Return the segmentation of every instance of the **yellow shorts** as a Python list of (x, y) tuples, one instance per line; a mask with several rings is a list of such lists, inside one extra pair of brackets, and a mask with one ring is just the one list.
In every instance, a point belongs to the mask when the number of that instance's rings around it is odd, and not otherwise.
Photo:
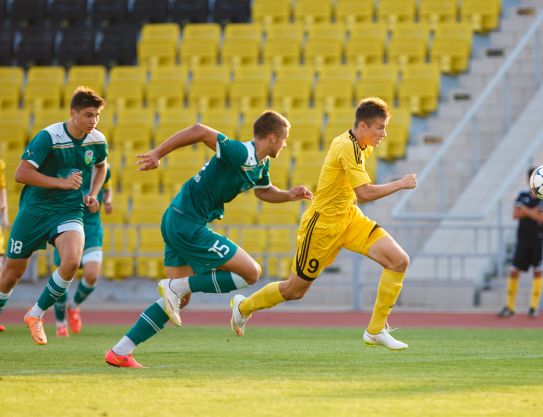
[(389, 234), (374, 221), (365, 216), (357, 206), (353, 206), (343, 219), (326, 217), (310, 208), (305, 211), (302, 217), (297, 237), (297, 247), (296, 256), (292, 264), (291, 271), (306, 280), (313, 280), (320, 274), (323, 269), (333, 263), (341, 248), (345, 248), (354, 252), (367, 255), (369, 249), (377, 240)]

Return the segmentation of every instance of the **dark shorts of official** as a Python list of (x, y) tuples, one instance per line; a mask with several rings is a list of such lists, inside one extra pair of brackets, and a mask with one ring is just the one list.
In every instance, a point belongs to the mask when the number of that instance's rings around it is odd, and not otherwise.
[(47, 242), (53, 244), (54, 239), (60, 234), (67, 231), (76, 231), (84, 235), (83, 222), (83, 210), (80, 212), (61, 212), (53, 214), (49, 213), (41, 215), (37, 215), (22, 211), (19, 212), (13, 224), (10, 235), (7, 247), (7, 257), (14, 259), (25, 259), (31, 256), (33, 252), (46, 248)]
[(161, 230), (165, 245), (164, 260), (164, 265), (168, 267), (179, 267), (189, 265), (196, 275), (213, 269), (217, 269), (233, 257), (237, 250), (237, 245), (226, 237), (216, 233), (207, 225), (197, 223), (170, 206), (163, 215), (161, 226)]
[(516, 246), (512, 264), (517, 270), (526, 271), (531, 267), (538, 271), (542, 270), (542, 259), (543, 241), (540, 240), (530, 241), (518, 241)]

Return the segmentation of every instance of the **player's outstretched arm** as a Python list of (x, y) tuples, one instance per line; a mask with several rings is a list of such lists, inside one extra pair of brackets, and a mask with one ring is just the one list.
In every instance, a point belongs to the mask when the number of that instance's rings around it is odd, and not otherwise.
[(305, 199), (311, 200), (313, 196), (312, 192), (304, 186), (297, 186), (292, 188), (288, 190), (282, 190), (272, 185), (272, 186), (265, 188), (258, 188), (254, 190), (255, 196), (260, 200), (272, 203), (279, 203), (291, 201), (295, 201)]
[(384, 184), (366, 184), (354, 189), (359, 202), (367, 202), (377, 200), (392, 194), (403, 189), (412, 189), (416, 187), (416, 174), (408, 174), (398, 180)]
[(137, 159), (138, 170), (150, 170), (158, 167), (162, 158), (176, 149), (194, 144), (199, 142), (203, 142), (207, 146), (213, 150), (216, 150), (217, 136), (219, 132), (205, 125), (199, 124), (195, 124), (191, 126), (175, 133), (155, 148), (144, 154), (140, 154), (136, 155)]
[(26, 160), (21, 160), (15, 172), (15, 181), (27, 185), (36, 186), (44, 188), (54, 188), (68, 190), (76, 190), (81, 187), (82, 181), (81, 172), (75, 172), (66, 178), (51, 177), (43, 174), (37, 171), (36, 167)]

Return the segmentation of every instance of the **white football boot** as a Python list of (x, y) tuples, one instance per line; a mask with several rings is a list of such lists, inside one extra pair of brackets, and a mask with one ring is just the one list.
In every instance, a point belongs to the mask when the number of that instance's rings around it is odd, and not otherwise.
[(385, 347), (391, 350), (400, 350), (407, 349), (408, 345), (396, 339), (389, 334), (396, 329), (392, 329), (386, 324), (384, 329), (379, 333), (375, 335), (371, 334), (366, 330), (363, 336), (363, 340), (366, 345), (375, 346), (380, 345)]
[(171, 279), (163, 279), (158, 282), (157, 290), (163, 299), (165, 304), (166, 312), (170, 320), (177, 326), (181, 326), (182, 322), (180, 316), (180, 305), (184, 294), (179, 295), (173, 291), (170, 287), (170, 283)]
[(247, 317), (244, 317), (239, 310), (239, 304), (246, 298), (242, 295), (238, 294), (233, 297), (230, 302), (230, 305), (232, 309), (232, 314), (230, 323), (233, 331), (236, 335), (240, 337), (244, 335), (244, 331), (246, 323), (250, 319), (251, 315)]

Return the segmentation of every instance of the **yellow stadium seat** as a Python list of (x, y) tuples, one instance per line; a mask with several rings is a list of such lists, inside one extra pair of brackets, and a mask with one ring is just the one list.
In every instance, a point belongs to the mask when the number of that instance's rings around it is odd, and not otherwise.
[(12, 152), (12, 155), (16, 153), (17, 157), (16, 160), (20, 159), (21, 154), (26, 144), (28, 137), (27, 131), (27, 127), (12, 125), (8, 125), (0, 124), (0, 144), (4, 149), (0, 149), (3, 153), (7, 153)]
[(319, 80), (328, 79), (339, 79), (348, 80), (352, 82), (356, 81), (358, 69), (357, 66), (348, 64), (334, 64), (330, 65), (325, 65), (315, 69)]
[(273, 23), (281, 23), (290, 21), (292, 2), (289, 0), (254, 0), (252, 3), (252, 17), (254, 22), (260, 23), (266, 25), (266, 26)]
[(289, 135), (288, 144), (294, 155), (304, 154), (308, 150), (315, 150), (320, 147), (321, 125), (321, 120), (318, 120), (311, 123), (310, 122), (293, 124)]
[(315, 71), (313, 66), (303, 64), (305, 65), (286, 65), (277, 67), (275, 71), (276, 77), (276, 81), (297, 81), (312, 85)]
[(23, 83), (24, 75), (24, 70), (20, 67), (4, 66), (0, 66), (0, 85), (6, 84), (21, 87)]
[(197, 113), (196, 108), (187, 108), (164, 109), (158, 112), (159, 118), (159, 125), (163, 123), (178, 123), (180, 129), (187, 125), (192, 124), (196, 121)]
[(234, 207), (230, 207), (225, 205), (224, 216), (222, 222), (226, 225), (251, 225), (255, 224), (255, 219), (256, 215), (253, 210), (248, 210), (241, 208)]
[(143, 103), (143, 84), (139, 85), (135, 83), (116, 83), (110, 82), (107, 88), (106, 99), (113, 109), (119, 110), (126, 108), (141, 108)]
[(336, 7), (335, 11), (336, 21), (344, 23), (350, 29), (358, 25), (364, 24), (373, 20), (374, 12), (374, 0), (336, 0)]
[(396, 83), (398, 79), (399, 73), (399, 67), (395, 64), (391, 64), (377, 63), (375, 64), (368, 64), (362, 67), (360, 73), (361, 79), (366, 80), (390, 80)]
[(230, 108), (223, 108), (219, 109), (209, 109), (201, 112), (201, 122), (219, 131), (229, 137), (236, 139), (239, 125), (239, 114), (237, 110)]
[(88, 66), (72, 66), (68, 71), (68, 82), (80, 82), (85, 85), (93, 84), (99, 86), (102, 90), (105, 83), (106, 77), (106, 67), (99, 65), (90, 65)]
[(437, 63), (444, 73), (455, 74), (467, 70), (471, 53), (472, 32), (466, 25), (463, 26), (469, 30), (464, 32), (459, 28), (457, 34), (451, 26), (448, 32), (446, 27), (438, 27), (430, 49), (430, 53), (431, 61)]
[(346, 42), (345, 49), (345, 54), (347, 62), (358, 66), (362, 66), (371, 63), (379, 63), (383, 62), (385, 47), (385, 37), (382, 37), (374, 35), (362, 35), (352, 34)]
[(335, 40), (326, 40), (310, 38), (307, 41), (303, 50), (304, 59), (305, 65), (315, 65), (317, 68), (324, 65), (339, 64), (342, 60), (342, 55), (343, 51), (341, 43)]
[(305, 31), (304, 26), (299, 22), (282, 22), (268, 25), (265, 29), (266, 40), (268, 41), (272, 39), (288, 39), (292, 40), (296, 42), (300, 42), (303, 40)]
[(172, 41), (177, 41), (180, 36), (180, 29), (178, 23), (147, 23), (142, 26), (141, 35), (141, 39), (166, 39)]
[(14, 85), (4, 84), (0, 84), (0, 110), (12, 109), (16, 109), (19, 107), (19, 103), (21, 95), (19, 86)]
[(466, 42), (469, 50), (472, 48), (472, 44), (473, 32), (469, 22), (461, 21), (463, 22), (449, 22), (439, 23), (436, 27), (434, 33), (434, 40), (437, 38), (457, 38), (461, 39)]
[(198, 108), (201, 112), (210, 108), (221, 108), (225, 106), (225, 104), (227, 93), (227, 83), (221, 80), (203, 79), (193, 79), (190, 85), (188, 97), (190, 106)]
[(209, 80), (214, 81), (219, 81), (225, 83), (229, 83), (231, 76), (231, 72), (229, 67), (221, 65), (210, 65), (208, 66), (201, 67), (194, 71), (193, 70), (192, 78), (192, 82), (197, 81), (205, 81)]
[(396, 94), (396, 84), (394, 81), (387, 79), (372, 79), (368, 80), (362, 79), (355, 85), (355, 102), (363, 99), (367, 97), (380, 97), (390, 106), (394, 105)]
[(309, 106), (309, 101), (311, 93), (311, 80), (291, 79), (277, 79), (272, 91), (272, 98), (273, 106), (280, 111), (284, 111), (288, 113), (292, 108), (304, 108)]
[(432, 29), (435, 29), (440, 23), (447, 22), (455, 22), (457, 17), (457, 0), (420, 0), (419, 5), (419, 19), (420, 21), (429, 23)]
[[(140, 193), (158, 193), (160, 189), (162, 170), (161, 168), (147, 171), (137, 171), (135, 163), (133, 166), (129, 165), (119, 174), (122, 192), (133, 195)], [(135, 160), (135, 155), (127, 155), (127, 160)]]
[(110, 257), (106, 256), (103, 261), (102, 272), (104, 278), (112, 280), (120, 280), (128, 278), (134, 276), (134, 259), (130, 256), (116, 256)]
[(309, 150), (300, 155), (297, 156), (295, 162), (295, 169), (320, 169), (324, 162), (327, 153), (326, 150), (318, 150)]
[(241, 80), (235, 79), (230, 86), (230, 100), (231, 106), (239, 110), (240, 112), (245, 113), (252, 108), (258, 108), (263, 109), (267, 107), (269, 94), (269, 84), (267, 81), (257, 80)]
[(409, 108), (413, 114), (424, 116), (427, 114), (436, 110), (438, 103), (438, 96), (439, 94), (434, 84), (423, 78), (412, 78), (410, 79), (404, 79), (399, 83), (398, 93), (400, 106)]
[(332, 4), (331, 0), (325, 0), (317, 2), (313, 0), (297, 0), (295, 4), (294, 13), (295, 20), (303, 23), (307, 25), (310, 25), (314, 23), (329, 22), (331, 21), (332, 13)]
[(125, 125), (145, 127), (151, 129), (154, 127), (155, 119), (155, 115), (153, 109), (148, 107), (143, 107), (141, 108), (136, 108), (120, 109), (117, 113), (117, 126)]
[(27, 129), (29, 125), (29, 113), (28, 109), (15, 108), (15, 109), (3, 110), (0, 114), (0, 126), (3, 126), (7, 125), (21, 127)]
[(441, 86), (440, 79), (440, 70), (438, 64), (434, 63), (423, 63), (421, 64), (410, 64), (405, 66), (402, 71), (402, 79), (424, 79), (429, 83), (433, 84), (438, 94)]
[(298, 223), (299, 217), (293, 213), (285, 212), (270, 212), (266, 211), (258, 214), (257, 219), (257, 224), (264, 225), (294, 225)]
[(164, 171), (163, 178), (163, 182), (164, 190), (172, 195), (179, 191), (181, 187), (185, 182), (198, 173), (204, 163), (200, 163), (198, 167), (193, 167), (189, 166), (185, 167), (179, 167), (169, 168)]
[(460, 7), (460, 12), (462, 21), (465, 21), (470, 23), (473, 30), (479, 32), (485, 32), (498, 28), (501, 4), (500, 0), (462, 0)]
[(308, 39), (334, 40), (340, 43), (344, 42), (346, 35), (346, 28), (344, 24), (340, 22), (323, 22), (319, 23), (315, 23), (307, 26), (306, 30)]
[(422, 63), (426, 62), (427, 48), (427, 40), (424, 40), (417, 37), (401, 37), (399, 38), (393, 37), (389, 43), (388, 52), (388, 62), (397, 64), (402, 67), (408, 64), (417, 63)]
[(125, 156), (134, 154), (147, 152), (151, 147), (151, 128), (143, 125), (137, 125), (129, 123), (124, 124), (120, 123), (112, 129), (112, 133), (110, 141), (112, 143), (112, 147), (117, 151), (122, 150)]
[(235, 68), (241, 65), (253, 65), (258, 63), (260, 51), (260, 41), (253, 39), (232, 38), (234, 39), (225, 39), (221, 49), (222, 65), (228, 65)]
[(343, 107), (348, 108), (352, 108), (353, 90), (353, 80), (341, 79), (327, 79), (320, 79), (316, 84), (314, 96), (316, 106), (323, 109), (328, 112), (333, 108)]
[(114, 111), (110, 109), (106, 106), (106, 108), (101, 111), (97, 129), (101, 132), (107, 137), (105, 138), (109, 138), (109, 134), (114, 124), (113, 121)]
[(419, 22), (406, 21), (402, 22), (399, 22), (390, 30), (392, 38), (417, 38), (426, 41), (428, 41), (430, 33), (430, 25), (426, 22)]
[[(388, 145), (388, 154), (386, 159), (393, 160), (399, 158), (403, 158), (405, 155), (406, 146), (408, 141), (409, 133), (408, 128), (400, 119), (392, 118), (388, 124), (386, 129), (387, 133), (387, 137), (383, 143)], [(380, 145), (377, 149), (377, 156), (380, 156)]]
[(142, 85), (146, 83), (147, 77), (147, 72), (145, 68), (140, 66), (115, 66), (110, 69), (109, 75), (109, 83), (128, 83)]
[(25, 89), (23, 102), (25, 107), (34, 111), (44, 109), (60, 108), (61, 102), (61, 87), (54, 84), (41, 83), (39, 84), (35, 83), (33, 84), (27, 84)]
[(159, 111), (166, 108), (178, 108), (183, 106), (185, 94), (184, 87), (184, 81), (181, 82), (173, 80), (169, 81), (160, 80), (156, 81), (152, 80), (146, 85), (146, 95), (147, 105)]
[(258, 23), (230, 23), (225, 26), (224, 33), (224, 39), (252, 39), (260, 41), (262, 37), (262, 25)]
[(283, 65), (289, 65), (298, 64), (300, 60), (301, 44), (299, 40), (279, 38), (271, 38), (266, 41), (263, 51), (263, 55), (264, 63), (271, 64), (273, 68), (276, 68)]
[(138, 43), (137, 48), (138, 60), (139, 64), (150, 69), (159, 66), (168, 66), (176, 64), (177, 44), (177, 40), (173, 41), (168, 39), (156, 39), (141, 39)]
[(357, 25), (349, 29), (349, 34), (351, 37), (364, 36), (372, 36), (376, 38), (385, 40), (388, 35), (388, 27), (386, 22), (375, 21), (377, 22), (367, 22), (361, 25)]
[(36, 135), (39, 131), (52, 124), (65, 121), (70, 117), (70, 108), (53, 108), (51, 109), (39, 109), (34, 112), (34, 120), (32, 130), (32, 136)]
[(218, 46), (221, 32), (220, 25), (213, 23), (208, 23), (204, 24), (187, 24), (183, 31), (183, 39), (180, 48), (180, 52), (181, 62), (193, 69), (203, 65), (211, 65), (216, 63), (218, 52)]
[(167, 170), (187, 168), (191, 170), (195, 173), (200, 170), (207, 159), (207, 152), (205, 151), (206, 147), (203, 145), (196, 145), (194, 146), (187, 146), (179, 148), (172, 152), (167, 157)]
[[(159, 122), (154, 132), (155, 144), (159, 144), (167, 139), (176, 132), (181, 130), (190, 126), (196, 122), (196, 112), (192, 110), (190, 112), (180, 113), (180, 119), (177, 120), (167, 121), (164, 120)], [(193, 115), (191, 118), (191, 114)]]
[(264, 64), (256, 64), (254, 65), (247, 65), (238, 67), (234, 69), (233, 74), (233, 79), (240, 81), (262, 81), (268, 84), (271, 80), (272, 76), (271, 66)]
[(45, 83), (49, 84), (53, 84), (60, 87), (64, 84), (65, 80), (65, 71), (63, 67), (57, 66), (48, 66), (46, 67), (37, 66), (33, 67), (30, 67), (27, 73), (27, 84), (41, 84)]
[(188, 77), (188, 67), (183, 65), (170, 65), (168, 66), (163, 66), (152, 68), (150, 72), (150, 81), (175, 81), (180, 83), (185, 84)]
[(368, 174), (369, 175), (372, 182), (375, 183), (377, 180), (377, 167), (378, 163), (375, 151), (366, 159), (365, 164), (365, 169)]
[(416, 5), (415, 0), (380, 0), (377, 11), (377, 16), (379, 21), (386, 22), (390, 28), (394, 27), (399, 22), (410, 21), (414, 21), (416, 9)]

